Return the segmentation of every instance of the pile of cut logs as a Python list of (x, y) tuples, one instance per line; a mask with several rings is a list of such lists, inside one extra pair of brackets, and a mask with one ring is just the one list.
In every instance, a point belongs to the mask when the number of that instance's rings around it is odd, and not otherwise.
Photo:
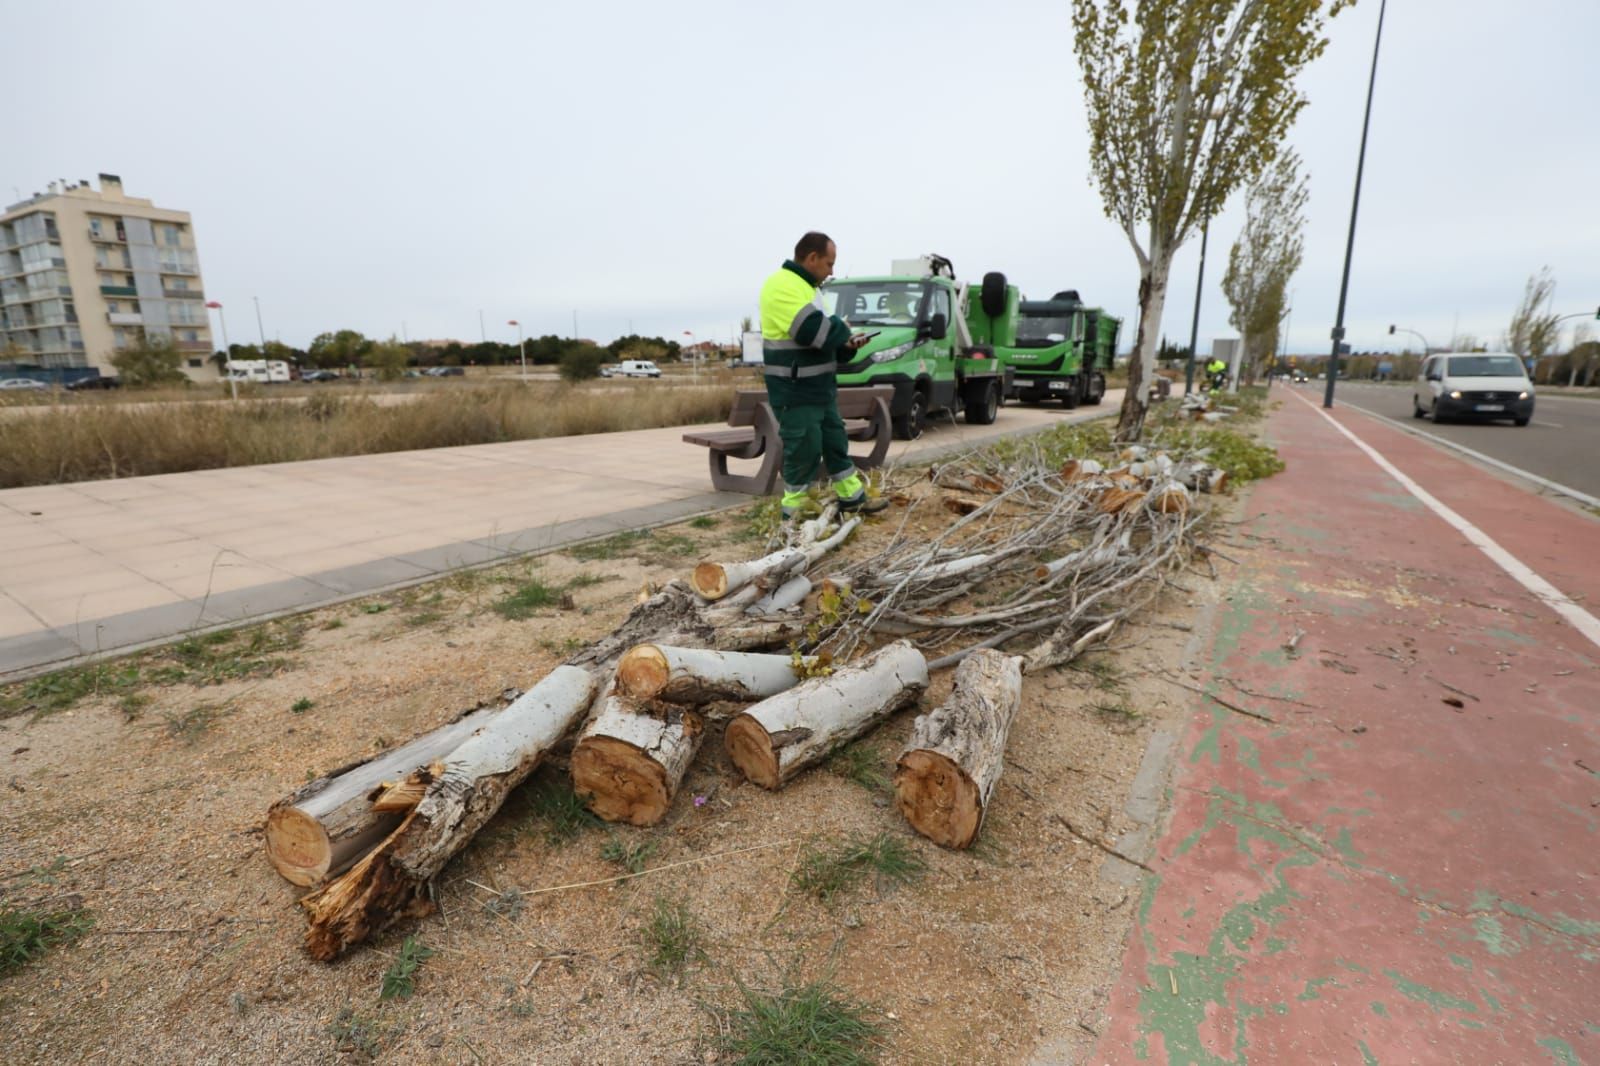
[[(752, 783), (775, 790), (922, 697), (931, 671), (957, 665), (951, 696), (917, 720), (893, 771), (897, 806), (914, 828), (943, 846), (962, 848), (974, 843), (1002, 770), (1006, 738), (1020, 704), (1023, 673), (1059, 664), (1106, 640), (1115, 627), (1154, 597), (1195, 546), (1191, 493), (1220, 490), (1226, 478), (1204, 464), (1132, 449), (1112, 469), (1088, 459), (1051, 467), (1025, 457), (1002, 471), (958, 464), (930, 470), (930, 485), (895, 492), (902, 514), (884, 546), (812, 584), (814, 568), (857, 529), (860, 518), (841, 519), (834, 508), (784, 533), (765, 556), (739, 563), (701, 562), (689, 577), (642, 599), (618, 629), (585, 648), (522, 693), (513, 693), (379, 755), (309, 783), (271, 807), (266, 826), (266, 853), (283, 877), (314, 890), (300, 901), (309, 918), (307, 950), (325, 961), (402, 918), (431, 912), (430, 883), (548, 754), (574, 734), (569, 765), (575, 790), (602, 819), (649, 827), (665, 817), (707, 736), (719, 736), (729, 762)], [(1026, 634), (1030, 643), (1019, 656), (995, 650)], [(957, 641), (966, 645), (931, 662), (924, 655)]]

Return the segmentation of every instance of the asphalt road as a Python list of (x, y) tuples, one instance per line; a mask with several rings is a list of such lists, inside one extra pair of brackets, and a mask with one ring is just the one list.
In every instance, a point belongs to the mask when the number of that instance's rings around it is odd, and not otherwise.
[[(1412, 418), (1412, 391), (1410, 385), (1388, 385), (1341, 381), (1336, 386), (1335, 403), (1356, 407), (1436, 438), (1444, 439), (1591, 496), (1600, 496), (1600, 400), (1553, 396), (1543, 392), (1537, 393), (1533, 421), (1524, 428), (1505, 422), (1450, 422), (1439, 424)], [(1326, 381), (1312, 381), (1292, 388), (1320, 403)]]

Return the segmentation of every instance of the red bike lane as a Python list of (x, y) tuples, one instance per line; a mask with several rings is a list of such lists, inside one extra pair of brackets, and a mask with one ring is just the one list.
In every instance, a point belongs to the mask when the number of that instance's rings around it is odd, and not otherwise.
[[(1600, 611), (1600, 525), (1376, 420), (1339, 408), (1332, 416), (1474, 528), (1470, 533), (1446, 522), (1303, 399), (1285, 394), (1267, 426), (1288, 470), (1251, 488), (1234, 542), (1249, 545), (1217, 618), (1208, 667), (1192, 677), (1205, 688), (1179, 747), (1169, 814), (1092, 1063), (1600, 1063), (1600, 648), (1573, 623)], [(1577, 604), (1566, 619), (1477, 546), (1485, 535)]]

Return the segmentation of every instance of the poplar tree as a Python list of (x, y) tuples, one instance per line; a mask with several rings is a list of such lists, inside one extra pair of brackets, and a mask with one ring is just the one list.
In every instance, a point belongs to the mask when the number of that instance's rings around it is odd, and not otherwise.
[(1076, 47), (1085, 88), (1091, 144), (1091, 169), (1109, 217), (1123, 229), (1140, 264), (1139, 325), (1116, 437), (1132, 441), (1141, 437), (1172, 261), (1181, 245), (1220, 210), (1235, 190), (1254, 181), (1275, 158), (1285, 134), (1307, 102), (1295, 79), (1326, 48), (1325, 23), (1354, 0), (1072, 0)]
[(1230, 321), (1243, 338), (1245, 378), (1253, 379), (1265, 360), (1276, 349), (1277, 331), (1285, 313), (1285, 295), (1288, 283), (1301, 264), (1303, 253), (1304, 208), (1308, 197), (1305, 178), (1299, 174), (1299, 157), (1291, 149), (1279, 157), (1247, 192), (1245, 225), (1231, 249), (1222, 288), (1231, 306)]

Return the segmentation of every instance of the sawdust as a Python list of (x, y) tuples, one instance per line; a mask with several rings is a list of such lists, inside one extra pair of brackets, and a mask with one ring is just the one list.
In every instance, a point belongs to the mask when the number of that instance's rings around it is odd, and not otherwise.
[[(818, 769), (776, 794), (742, 783), (721, 751), (720, 730), (711, 735), (665, 823), (652, 829), (592, 828), (553, 844), (547, 822), (532, 811), (536, 788), (566, 781), (564, 763), (544, 767), (445, 871), (436, 887), (441, 914), (401, 926), (331, 966), (305, 956), (297, 889), (280, 879), (263, 856), (260, 829), (267, 806), (309, 777), (427, 728), (508, 688), (525, 688), (582, 643), (608, 632), (626, 613), (642, 583), (680, 577), (697, 558), (758, 555), (740, 511), (723, 513), (709, 529), (683, 523), (602, 559), (549, 555), (303, 616), (304, 642), (279, 673), (205, 688), (149, 686), (150, 701), (130, 723), (114, 699), (91, 699), (49, 719), (0, 721), (6, 776), (16, 782), (0, 811), (0, 878), (67, 857), (47, 891), (81, 895), (99, 930), (0, 982), (10, 1062), (328, 1062), (369, 1055), (393, 1062), (710, 1063), (719, 1010), (737, 1002), (736, 980), (756, 988), (827, 973), (882, 1012), (885, 1063), (1017, 1063), (1091, 1038), (1135, 909), (1129, 890), (1101, 879), (1106, 854), (1065, 827), (1110, 843), (1134, 826), (1122, 808), (1153, 731), (1175, 728), (1190, 701), (1145, 674), (1180, 662), (1189, 634), (1156, 625), (1125, 630), (1098, 660), (1119, 672), (1066, 669), (1027, 679), (1002, 781), (976, 850), (948, 853), (911, 834), (884, 795)], [(792, 891), (787, 880), (806, 838), (883, 831), (906, 836), (930, 867), (922, 882), (882, 893), (870, 885), (823, 904)], [(683, 902), (703, 930), (705, 959), (679, 983), (653, 974), (640, 933), (657, 898)], [(655, 845), (645, 867), (777, 843), (613, 884), (525, 896), (521, 907), (487, 906), (499, 892), (597, 880), (626, 872), (600, 853), (608, 840)], [(418, 969), (414, 997), (379, 1002), (380, 979), (408, 933), (438, 952)], [(508, 621), (491, 608), (519, 583), (567, 589), (572, 603)], [(907, 711), (867, 738), (887, 774), (916, 712)], [(1193, 596), (1171, 595), (1157, 620), (1187, 620), (1215, 587), (1193, 575)], [(193, 734), (179, 735), (169, 724), (202, 704), (216, 709)], [(39, 878), (10, 878), (8, 902)], [(845, 551), (864, 550), (884, 531), (878, 525)], [(929, 706), (949, 689), (948, 671), (928, 694)]]

